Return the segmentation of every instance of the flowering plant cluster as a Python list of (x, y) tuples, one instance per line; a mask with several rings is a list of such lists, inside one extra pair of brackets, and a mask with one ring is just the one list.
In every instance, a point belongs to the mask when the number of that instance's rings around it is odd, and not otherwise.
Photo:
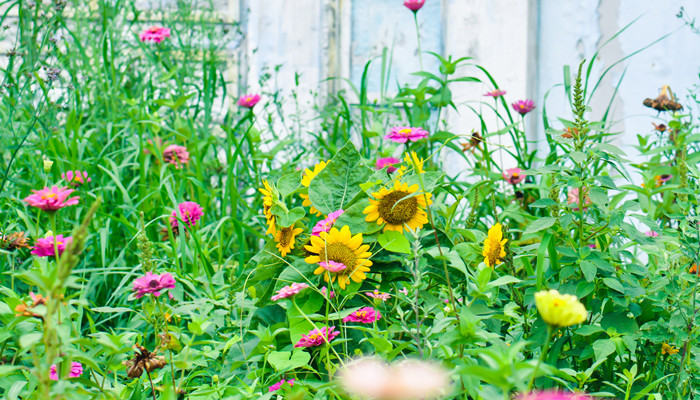
[[(331, 91), (294, 115), (287, 114), (300, 97), (276, 90), (276, 70), (259, 76), (259, 81), (229, 80), (228, 44), (240, 42), (242, 25), (228, 23), (201, 2), (173, 2), (172, 15), (139, 11), (140, 2), (77, 4), (64, 13), (65, 1), (9, 3), (18, 33), (17, 48), (8, 53), (0, 109), (8, 129), (1, 130), (0, 221), (0, 393), (11, 399), (449, 399), (588, 400), (596, 398), (640, 399), (691, 399), (700, 397), (700, 263), (700, 121), (694, 113), (699, 97), (678, 98), (664, 82), (625, 119), (653, 118), (647, 132), (620, 132), (610, 109), (599, 109), (598, 92), (597, 61), (584, 62), (561, 84), (571, 111), (553, 116), (547, 98), (521, 99), (473, 61), (420, 50), (422, 19), (439, 5), (435, 0), (396, 1), (396, 12), (415, 21), (418, 65), (415, 84), (401, 84), (369, 100), (373, 78), (364, 79), (357, 91)], [(479, 104), (453, 102), (454, 85), (468, 86)], [(638, 134), (635, 153), (616, 147), (621, 135)], [(474, 116), (472, 126), (452, 125), (452, 112)], [(424, 68), (423, 57), (432, 57), (437, 69)], [(99, 32), (100, 40), (82, 35)]]

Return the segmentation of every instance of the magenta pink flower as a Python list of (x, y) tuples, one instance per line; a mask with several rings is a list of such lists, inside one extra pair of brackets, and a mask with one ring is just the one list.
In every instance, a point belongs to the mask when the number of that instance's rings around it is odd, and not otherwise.
[(248, 108), (252, 108), (261, 100), (261, 96), (258, 94), (247, 94), (242, 96), (238, 99), (237, 104), (242, 107)]
[(341, 333), (339, 332), (335, 332), (335, 326), (331, 326), (330, 328), (326, 327), (320, 329), (314, 329), (310, 331), (308, 335), (302, 335), (302, 338), (294, 346), (295, 348), (306, 347), (315, 347), (320, 346), (331, 341)]
[(520, 168), (511, 168), (503, 172), (503, 178), (510, 183), (510, 184), (515, 185), (521, 182), (525, 179), (525, 176)]
[(323, 261), (319, 263), (319, 266), (330, 272), (335, 273), (342, 271), (348, 267), (341, 262), (337, 262), (332, 260), (327, 260), (329, 261)]
[(371, 307), (364, 307), (350, 314), (343, 319), (343, 322), (359, 322), (365, 324), (372, 323), (382, 318), (382, 316), (380, 312)]
[(513, 103), (512, 104), (513, 109), (520, 114), (524, 116), (526, 114), (530, 112), (535, 109), (535, 105), (533, 101), (534, 100), (527, 99), (525, 100), (519, 100)]
[(375, 289), (373, 292), (366, 292), (367, 296), (378, 300), (385, 301), (389, 299), (391, 295), (388, 293), (382, 293)]
[(321, 232), (329, 232), (335, 222), (345, 211), (341, 209), (331, 213), (324, 219), (320, 221), (313, 227), (312, 231), (312, 235), (319, 236)]
[[(55, 256), (54, 240), (54, 236), (48, 236), (44, 238), (37, 239), (31, 253), (40, 257), (51, 257)], [(65, 237), (62, 235), (55, 236), (57, 250), (59, 256), (63, 254), (68, 243), (72, 242), (72, 237)]]
[(571, 393), (558, 391), (541, 391), (539, 392), (533, 392), (529, 394), (524, 394), (519, 396), (517, 400), (592, 400), (589, 396), (582, 394)]
[(405, 143), (408, 141), (414, 142), (424, 138), (428, 137), (428, 132), (421, 128), (407, 127), (393, 127), (390, 131), (384, 138), (389, 139), (397, 143)]
[(486, 96), (496, 98), (504, 96), (507, 92), (505, 90), (497, 89), (492, 90), (494, 91), (490, 91), (484, 94), (484, 96)]
[(660, 235), (657, 232), (653, 231), (652, 231), (645, 232), (645, 235), (649, 237), (657, 237)]
[(87, 182), (91, 182), (91, 178), (88, 177), (88, 173), (84, 171), (80, 171), (76, 170), (77, 171), (68, 171), (65, 173), (61, 174), (61, 178), (67, 183), (74, 186), (79, 186)]
[(50, 188), (46, 187), (40, 190), (32, 190), (33, 194), (25, 198), (24, 202), (28, 203), (30, 206), (37, 207), (45, 211), (55, 211), (64, 207), (78, 204), (80, 197), (77, 196), (69, 198), (74, 189), (65, 188), (58, 188), (56, 185)]
[(169, 38), (171, 34), (171, 30), (168, 28), (157, 26), (152, 27), (148, 28), (141, 33), (139, 37), (142, 42), (148, 42), (148, 41), (156, 43), (161, 43), (164, 39)]
[(287, 383), (288, 384), (291, 386), (293, 386), (294, 379), (287, 380), (283, 379), (280, 380), (280, 381), (271, 386), (269, 386), (269, 392), (271, 392), (279, 390), (283, 384)]
[(285, 286), (278, 290), (277, 294), (271, 297), (271, 301), (276, 301), (282, 299), (291, 297), (299, 293), (300, 291), (309, 287), (309, 285), (305, 283), (292, 283), (291, 285)]
[(144, 276), (136, 279), (133, 283), (133, 291), (137, 292), (135, 297), (140, 298), (147, 294), (152, 294), (156, 297), (159, 297), (162, 291), (175, 288), (175, 280), (172, 275), (168, 273), (164, 273), (160, 275), (154, 274), (150, 272), (146, 272)]
[[(83, 372), (83, 365), (79, 362), (72, 362), (71, 368), (69, 372), (69, 378), (76, 378), (81, 376)], [(50, 379), (58, 382), (58, 374), (57, 367), (54, 363), (50, 368)]]
[(403, 4), (404, 4), (404, 6), (411, 10), (411, 11), (416, 12), (421, 8), (422, 8), (425, 2), (425, 0), (405, 0)]
[(178, 170), (184, 165), (188, 164), (190, 157), (189, 153), (186, 148), (186, 147), (178, 145), (169, 145), (164, 149), (163, 154), (163, 160), (168, 163), (175, 165)]
[(201, 206), (194, 202), (187, 201), (179, 204), (178, 206), (179, 212), (179, 216), (177, 210), (173, 211), (170, 218), (170, 223), (173, 228), (178, 227), (178, 217), (187, 225), (191, 227), (195, 225), (200, 219), (203, 215), (203, 210)]
[(388, 166), (387, 170), (390, 174), (394, 172), (398, 169), (392, 165), (397, 164), (401, 162), (399, 159), (391, 157), (386, 157), (388, 158), (381, 158), (376, 161), (375, 169), (377, 170), (381, 170), (383, 168)]

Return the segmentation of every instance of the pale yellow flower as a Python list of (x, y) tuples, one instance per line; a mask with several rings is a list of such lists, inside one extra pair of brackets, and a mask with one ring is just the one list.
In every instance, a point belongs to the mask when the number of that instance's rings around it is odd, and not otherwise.
[(535, 295), (535, 301), (538, 312), (544, 321), (548, 324), (555, 327), (566, 327), (581, 323), (585, 321), (587, 317), (587, 311), (584, 305), (574, 295), (560, 294), (556, 289), (539, 291)]

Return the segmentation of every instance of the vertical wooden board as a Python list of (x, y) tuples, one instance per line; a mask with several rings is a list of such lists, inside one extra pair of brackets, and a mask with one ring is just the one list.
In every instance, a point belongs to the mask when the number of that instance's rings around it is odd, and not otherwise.
[[(402, 83), (416, 83), (421, 79), (410, 74), (420, 70), (417, 48), (417, 41), (413, 13), (396, 0), (352, 0), (350, 76), (353, 83), (359, 87), (365, 65), (371, 59), (381, 56), (384, 47), (388, 47), (392, 57), (392, 73), (389, 77), (389, 89), (395, 91), (397, 80)], [(440, 54), (443, 52), (443, 32), (442, 3), (438, 1), (427, 1), (422, 9), (418, 12), (424, 68), (428, 71), (436, 71), (439, 65), (434, 56), (424, 53), (430, 51)], [(368, 93), (377, 95), (380, 91), (381, 61), (377, 60), (373, 65), (368, 83)]]

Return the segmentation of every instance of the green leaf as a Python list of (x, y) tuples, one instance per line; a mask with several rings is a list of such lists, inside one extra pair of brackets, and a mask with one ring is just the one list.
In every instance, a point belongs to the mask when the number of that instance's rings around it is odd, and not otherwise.
[(20, 337), (19, 342), (21, 348), (26, 349), (31, 347), (36, 344), (40, 342), (43, 336), (43, 334), (38, 332), (33, 332), (24, 335)]
[(548, 198), (542, 198), (544, 199), (539, 199), (533, 203), (529, 204), (529, 207), (536, 208), (543, 208), (545, 207), (557, 205), (558, 203)]
[(378, 236), (378, 241), (381, 246), (388, 251), (400, 253), (410, 254), (411, 248), (410, 243), (401, 232), (393, 231), (386, 231)]
[(578, 151), (574, 151), (570, 153), (569, 154), (569, 155), (575, 162), (579, 164), (580, 164), (587, 160), (585, 159), (587, 158), (586, 154)]
[(604, 332), (603, 328), (597, 325), (585, 325), (576, 330), (575, 333), (582, 336), (588, 336), (597, 333)]
[(301, 184), (300, 172), (295, 172), (282, 176), (277, 182), (276, 187), (280, 194), (283, 199), (298, 189)]
[(508, 275), (499, 278), (491, 282), (487, 285), (489, 288), (502, 286), (508, 284), (521, 282), (521, 280), (515, 277)]
[(602, 208), (607, 208), (609, 203), (609, 199), (607, 194), (602, 188), (598, 187), (592, 187), (589, 191), (589, 196), (593, 203), (597, 205)]
[(580, 265), (580, 268), (586, 280), (586, 281), (591, 282), (595, 279), (597, 272), (597, 267), (592, 262), (588, 261), (582, 261)]
[(544, 217), (535, 220), (527, 227), (524, 233), (525, 234), (537, 232), (548, 228), (552, 226), (556, 222), (556, 218), (548, 217)]
[(360, 185), (366, 182), (373, 171), (363, 163), (360, 155), (355, 148), (353, 142), (348, 142), (330, 161), (326, 166), (311, 182), (309, 188), (309, 197), (313, 206), (326, 215), (339, 209), (344, 209), (348, 204), (361, 190)]
[(307, 365), (311, 358), (310, 354), (302, 350), (295, 350), (294, 352), (284, 351), (277, 351), (269, 353), (268, 359), (269, 363), (279, 372), (287, 371), (290, 370)]
[(606, 359), (610, 355), (616, 351), (616, 347), (613, 341), (609, 339), (600, 339), (593, 343), (593, 349), (596, 356), (596, 360)]
[(620, 282), (616, 279), (612, 278), (604, 278), (603, 280), (604, 284), (614, 290), (624, 294), (624, 288)]
[(299, 220), (305, 216), (306, 212), (303, 207), (296, 207), (291, 210), (287, 210), (277, 204), (273, 204), (270, 210), (277, 218), (276, 224), (280, 227), (287, 227), (291, 226)]
[(375, 222), (368, 222), (365, 220), (366, 216), (363, 212), (364, 208), (368, 205), (363, 202), (359, 202), (346, 209), (344, 212), (336, 221), (334, 225), (339, 229), (347, 225), (353, 234), (361, 233), (366, 234), (372, 234), (380, 230), (383, 227)]

